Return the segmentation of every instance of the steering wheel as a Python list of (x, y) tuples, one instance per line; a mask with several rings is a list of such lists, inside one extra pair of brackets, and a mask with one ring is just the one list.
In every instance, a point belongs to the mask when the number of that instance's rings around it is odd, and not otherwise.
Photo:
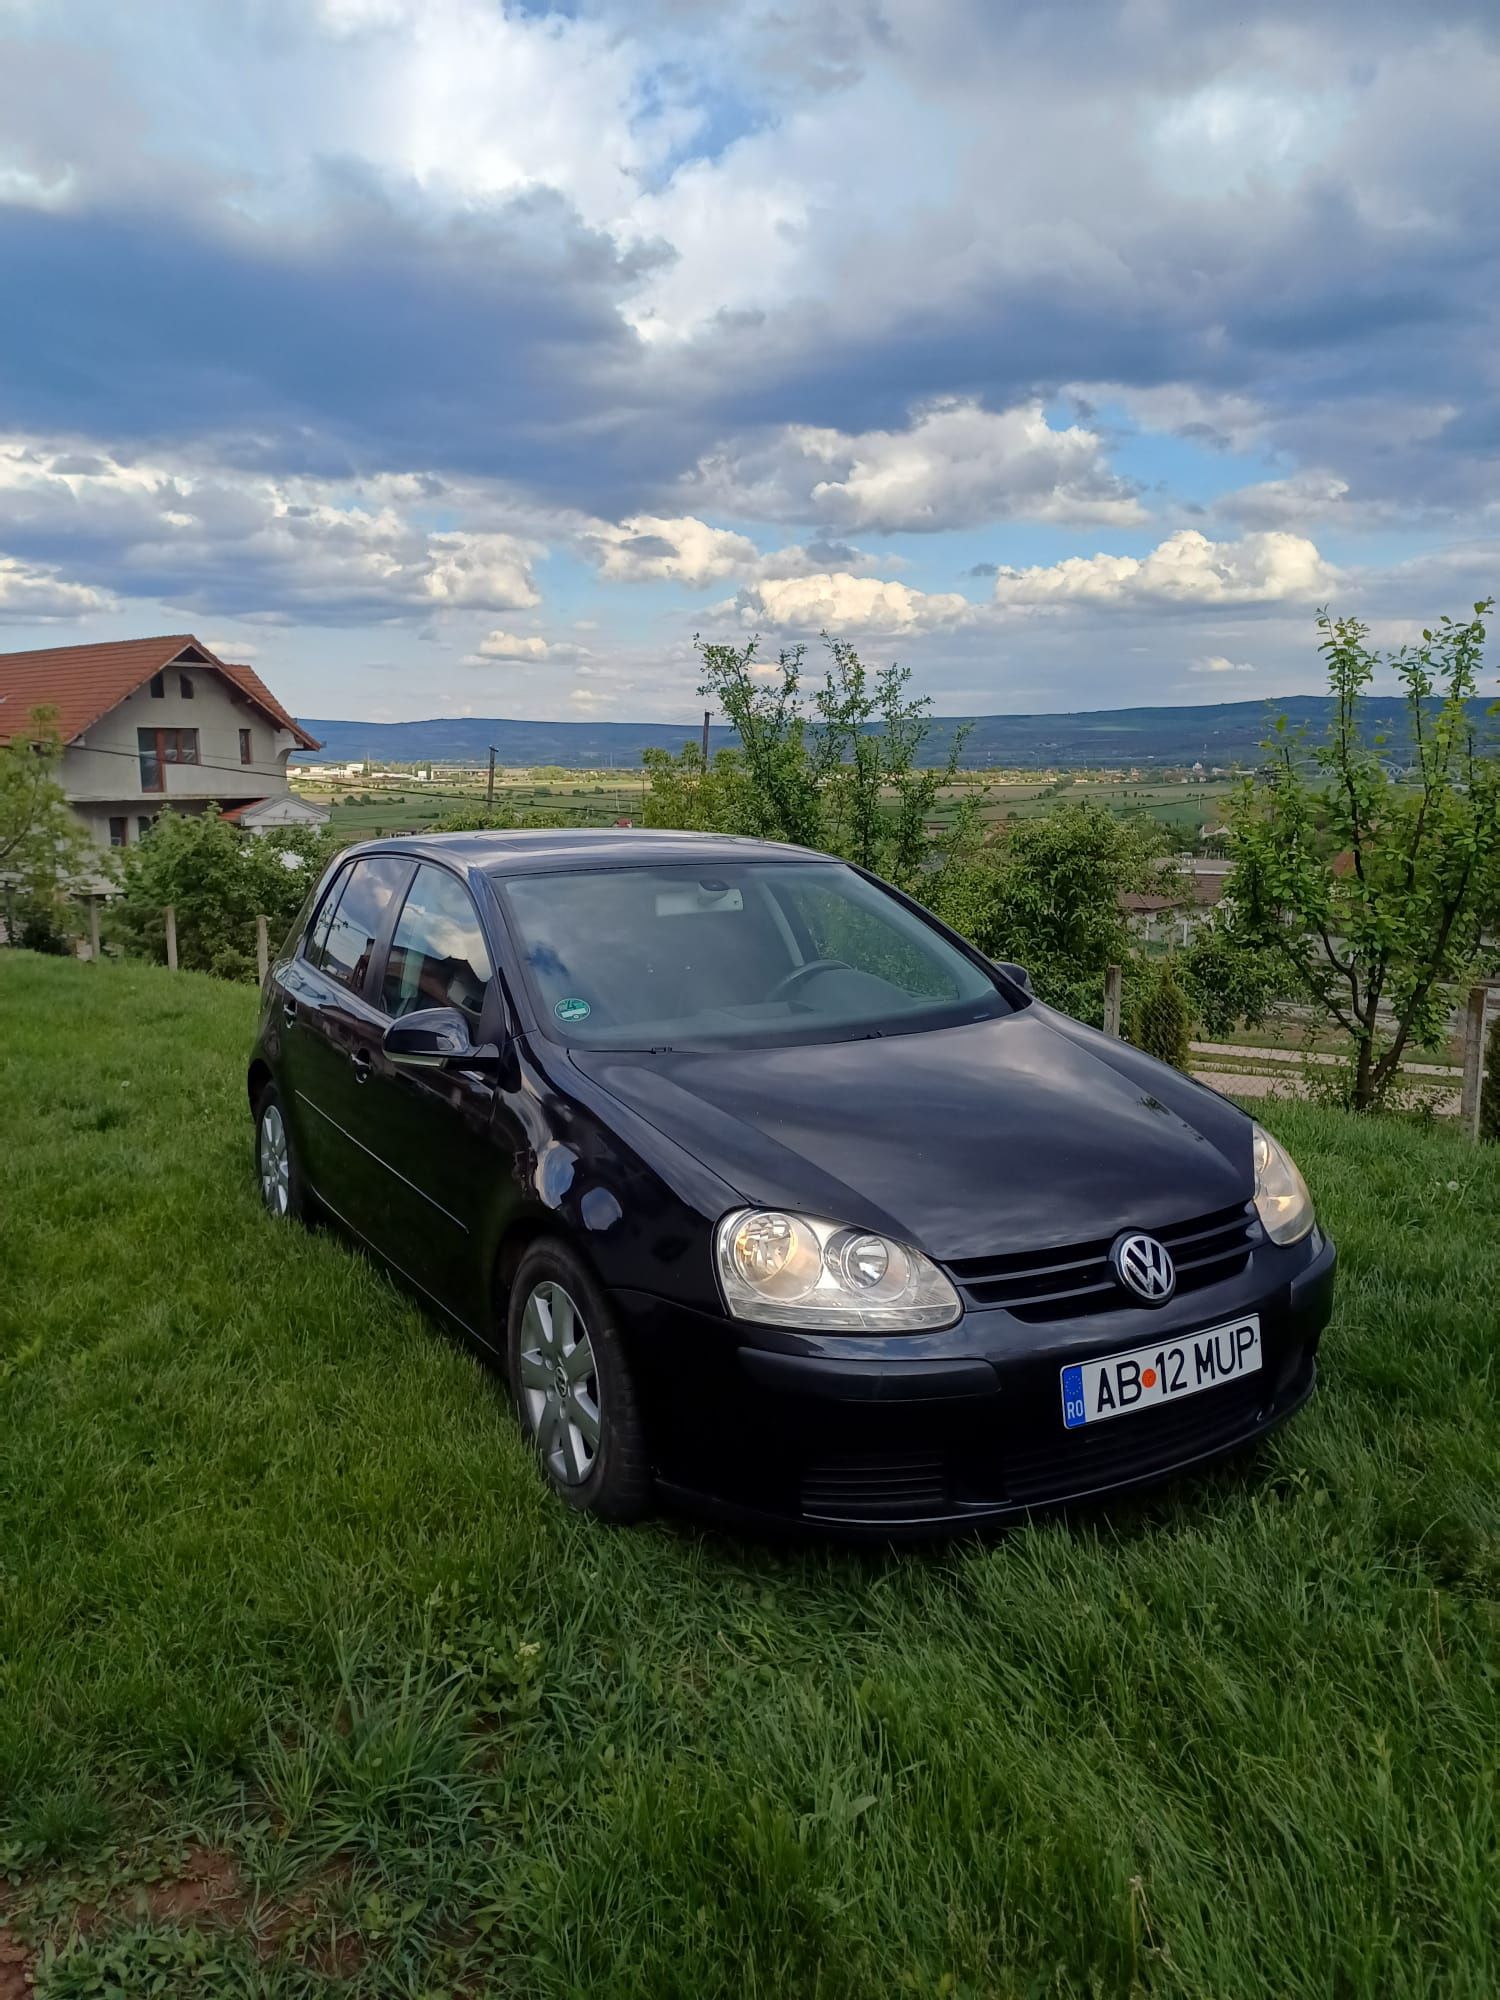
[(808, 979), (822, 972), (837, 969), (852, 970), (847, 961), (836, 958), (819, 958), (807, 962), (795, 968), (776, 983), (765, 997), (768, 1004), (790, 996), (792, 992)]

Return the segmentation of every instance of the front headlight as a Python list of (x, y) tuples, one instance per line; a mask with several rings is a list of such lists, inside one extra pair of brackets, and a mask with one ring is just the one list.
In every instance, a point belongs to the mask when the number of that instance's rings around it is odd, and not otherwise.
[(1257, 1124), (1253, 1133), (1254, 1162), (1256, 1175), (1255, 1204), (1261, 1221), (1273, 1243), (1290, 1245), (1308, 1233), (1314, 1222), (1314, 1211), (1310, 1194), (1296, 1164), (1278, 1141)]
[(741, 1210), (724, 1217), (716, 1232), (716, 1257), (726, 1304), (733, 1317), (775, 1325), (873, 1332), (892, 1332), (947, 1327), (960, 1317), (960, 1302), (949, 1280), (919, 1251), (881, 1235), (798, 1214), (774, 1210)]

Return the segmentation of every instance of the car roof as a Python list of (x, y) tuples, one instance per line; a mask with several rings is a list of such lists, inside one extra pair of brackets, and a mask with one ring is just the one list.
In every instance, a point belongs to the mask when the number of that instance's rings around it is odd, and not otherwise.
[(440, 857), (468, 869), (515, 874), (589, 867), (684, 863), (691, 864), (757, 859), (794, 861), (829, 860), (827, 855), (793, 845), (745, 837), (696, 832), (611, 827), (502, 829), (392, 837), (361, 844), (352, 854), (387, 853)]

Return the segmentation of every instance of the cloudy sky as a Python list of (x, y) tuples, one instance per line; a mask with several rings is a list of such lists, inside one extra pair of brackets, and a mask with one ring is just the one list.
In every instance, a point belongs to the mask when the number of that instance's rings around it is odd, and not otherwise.
[(448, 713), (692, 718), (694, 636), (760, 636), (769, 650), (826, 629), (909, 666), (942, 713), (1269, 697), (1317, 683), (1311, 617), (1322, 602), (1363, 613), (1392, 641), (1500, 585), (1500, 16), (1493, 0), (1246, 0), (571, 0), (0, 0), (0, 648), (185, 629), (256, 666), (302, 715), (396, 718)]

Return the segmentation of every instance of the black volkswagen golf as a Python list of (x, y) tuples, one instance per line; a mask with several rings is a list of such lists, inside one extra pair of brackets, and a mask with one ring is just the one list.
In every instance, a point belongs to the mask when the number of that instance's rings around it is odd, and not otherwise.
[(1019, 967), (992, 964), (908, 899), (852, 866), (789, 846), (696, 834), (536, 830), (380, 841), (343, 854), (315, 890), (270, 972), (249, 1078), (260, 1190), (275, 1217), (327, 1211), (503, 1361), (521, 1422), (560, 1498), (616, 1520), (640, 1515), (658, 1491), (741, 1515), (893, 1532), (1008, 1519), (1038, 1505), (1140, 1485), (1242, 1445), (1288, 1417), (1313, 1391), (1317, 1344), (1331, 1309), (1335, 1258), (1294, 1161), (1241, 1110), (1196, 1082), (1040, 1003)]

